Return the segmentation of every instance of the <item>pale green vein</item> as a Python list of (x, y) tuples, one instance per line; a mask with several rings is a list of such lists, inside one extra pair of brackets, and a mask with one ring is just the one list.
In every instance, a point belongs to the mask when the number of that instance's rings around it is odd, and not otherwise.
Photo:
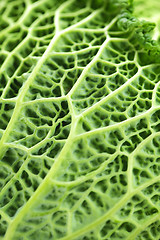
[(26, 101), (22, 103), (24, 107), (25, 106), (41, 103), (43, 103), (52, 102), (50, 103), (54, 102), (58, 102), (64, 100), (66, 100), (66, 96), (63, 96), (59, 97), (54, 97), (42, 98), (29, 101)]
[(74, 0), (69, 0), (71, 1), (67, 1), (58, 8), (55, 14), (55, 23), (56, 33), (61, 31), (60, 22), (60, 13), (66, 8), (74, 2)]
[(37, 64), (30, 75), (25, 83), (22, 88), (17, 99), (16, 105), (11, 119), (1, 139), (0, 144), (0, 156), (2, 157), (6, 149), (4, 148), (4, 144), (7, 140), (9, 135), (12, 130), (15, 123), (20, 112), (22, 105), (23, 99), (27, 92), (30, 85), (33, 81), (37, 73), (40, 69), (42, 65), (46, 59), (49, 53), (53, 47), (53, 46), (58, 40), (60, 36), (59, 33), (57, 36), (56, 34), (50, 43), (47, 49), (43, 55), (39, 60), (37, 63)]
[[(136, 237), (142, 232), (147, 229), (148, 230), (149, 230), (148, 228), (151, 224), (157, 222), (155, 221), (159, 221), (160, 217), (160, 213), (159, 213), (157, 214), (156, 214), (152, 216), (151, 216), (146, 220), (148, 221), (143, 221), (143, 224), (138, 224), (138, 227), (131, 233), (130, 234), (126, 239), (127, 240), (132, 240), (132, 239), (136, 240)], [(155, 238), (156, 239), (158, 240), (159, 239)]]
[[(142, 199), (145, 199), (148, 202), (152, 208), (154, 208), (157, 209), (159, 213), (160, 212), (160, 206), (159, 205), (157, 206), (156, 204), (154, 204), (150, 197), (150, 198), (144, 194), (145, 194), (142, 192), (139, 193), (139, 195)], [(154, 194), (154, 193), (153, 193)], [(153, 196), (154, 196), (154, 195)]]
[(81, 113), (81, 116), (85, 116), (90, 113), (94, 110), (99, 106), (105, 103), (107, 103), (105, 102), (112, 98), (117, 94), (122, 91), (125, 87), (129, 86), (131, 82), (135, 80), (139, 75), (140, 77), (141, 71), (141, 69), (138, 69), (137, 73), (127, 81), (114, 91), (110, 93), (105, 97), (101, 99), (101, 100), (94, 104), (92, 106)]
[[(68, 13), (64, 12), (66, 13), (61, 13), (61, 17), (66, 18), (71, 17), (75, 17), (85, 13), (89, 13), (90, 15), (90, 9), (88, 8), (84, 8), (86, 9), (81, 9), (77, 11), (73, 12), (66, 12)], [(64, 7), (63, 8), (64, 10)]]
[(100, 46), (90, 46), (88, 47), (87, 47), (83, 49), (75, 51), (67, 52), (55, 52), (50, 54), (51, 58), (54, 54), (54, 56), (61, 56), (70, 55), (74, 55), (83, 53), (87, 53), (89, 51), (95, 50), (100, 48)]
[(156, 103), (156, 97), (158, 90), (159, 85), (160, 87), (160, 82), (158, 81), (155, 85), (154, 90), (153, 88), (152, 101), (152, 106), (156, 106), (160, 104)]
[(85, 18), (80, 21), (79, 22), (74, 24), (63, 30), (61, 31), (64, 33), (72, 31), (72, 30), (76, 30), (76, 28), (80, 28), (79, 27), (84, 25), (86, 23), (95, 18), (102, 10), (103, 9), (99, 9), (92, 12), (92, 13)]
[[(16, 23), (12, 23), (12, 25), (10, 25), (6, 28), (1, 30), (0, 32), (0, 36), (6, 35), (17, 27), (20, 27), (18, 26), (23, 25), (24, 20), (30, 15), (31, 10), (32, 10), (37, 7), (41, 5), (42, 4), (43, 4), (49, 0), (41, 0), (39, 1), (38, 1), (32, 4), (32, 7), (28, 4), (25, 11), (24, 11), (22, 15), (18, 20)], [(4, 0), (3, 3), (5, 3)], [(0, 3), (2, 3), (1, 1)], [(6, 17), (7, 19), (7, 16)]]
[(90, 179), (94, 179), (95, 176), (104, 170), (105, 170), (106, 166), (110, 163), (118, 156), (119, 152), (117, 150), (117, 152), (113, 154), (109, 157), (108, 155), (101, 153), (103, 154), (97, 154), (96, 157), (104, 156), (108, 159), (102, 163), (97, 169), (92, 171), (92, 172), (89, 173), (84, 176), (77, 177), (76, 180), (67, 182), (52, 180), (51, 181), (51, 182), (54, 186), (55, 184), (59, 186), (69, 187), (73, 187), (83, 183), (88, 180)]
[[(135, 194), (139, 193), (139, 191), (140, 191), (154, 183), (156, 183), (159, 179), (160, 181), (160, 176), (159, 176), (155, 178), (142, 185), (136, 189), (133, 189), (133, 191), (129, 193), (126, 194), (122, 199), (117, 202), (117, 204), (105, 214), (101, 217), (95, 220), (95, 221), (88, 225), (80, 229), (65, 237), (61, 238), (61, 240), (69, 240), (77, 238), (90, 231), (97, 227), (99, 225), (106, 222), (108, 219), (112, 219), (113, 215), (123, 206), (127, 203), (128, 200), (132, 198)], [(143, 225), (140, 231), (146, 227), (145, 225)], [(159, 213), (157, 217), (157, 214), (155, 217), (156, 219), (159, 218)], [(152, 223), (153, 221), (151, 220), (147, 226)], [(133, 238), (129, 238), (128, 240), (132, 239)], [(134, 236), (135, 236), (138, 234), (136, 233)]]
[[(30, 35), (28, 32), (28, 36), (27, 34), (26, 38), (23, 39), (19, 45), (17, 45), (17, 46), (7, 57), (3, 64), (2, 65), (0, 73), (1, 71), (1, 73), (5, 71), (6, 67), (8, 66), (10, 61), (11, 61), (13, 56), (15, 55), (13, 54), (17, 55), (16, 54), (27, 42), (29, 39)], [(6, 85), (4, 89), (1, 97), (4, 98), (5, 98), (6, 93), (9, 87), (12, 82), (12, 80), (16, 75), (18, 70), (19, 70), (17, 67), (17, 69), (14, 73), (13, 75), (9, 80)]]
[(4, 211), (0, 210), (0, 215), (3, 219), (9, 223), (11, 222), (11, 219)]
[(117, 210), (123, 206), (130, 197), (129, 195), (125, 195), (114, 207), (101, 217), (96, 220), (90, 224), (86, 226), (85, 227), (80, 229), (65, 237), (59, 239), (64, 240), (69, 240), (77, 238), (81, 236), (87, 232), (88, 232), (93, 229), (96, 228), (97, 228), (97, 226), (103, 223), (114, 214)]
[(18, 177), (22, 171), (24, 169), (25, 169), (26, 166), (30, 160), (30, 156), (28, 156), (21, 166), (18, 172), (9, 180), (5, 186), (1, 189), (0, 196), (3, 196), (8, 188), (13, 185), (14, 182)]
[(75, 124), (73, 124), (73, 127), (71, 131), (68, 139), (61, 152), (52, 167), (48, 173), (46, 177), (37, 189), (32, 196), (28, 201), (24, 207), (17, 213), (16, 217), (12, 223), (9, 226), (5, 236), (4, 240), (10, 240), (13, 235), (13, 234), (15, 231), (17, 226), (22, 219), (27, 213), (34, 203), (36, 202), (40, 195), (42, 195), (47, 186), (51, 185), (50, 184), (50, 181), (52, 178), (57, 172), (57, 171), (61, 165), (65, 155), (72, 141), (72, 136), (74, 132), (74, 128)]
[(139, 144), (134, 151), (130, 154), (129, 158), (128, 171), (127, 170), (128, 176), (128, 184), (129, 186), (128, 191), (131, 192), (133, 187), (133, 173), (134, 159), (135, 155), (140, 152), (140, 151), (146, 143), (152, 140), (155, 136), (159, 136), (160, 134), (160, 133), (153, 133), (150, 135)]
[(94, 181), (90, 184), (90, 186), (85, 192), (81, 193), (81, 197), (77, 200), (74, 206), (70, 209), (73, 214), (83, 202), (89, 194), (93, 188), (95, 184)]
[(110, 39), (108, 36), (107, 38), (103, 43), (99, 49), (99, 50), (95, 56), (92, 60), (86, 67), (80, 76), (77, 80), (73, 87), (68, 94), (69, 97), (72, 98), (72, 95), (76, 90), (81, 82), (83, 81), (86, 75), (90, 69), (95, 63), (98, 59), (101, 54), (106, 46), (110, 40)]
[[(108, 131), (116, 129), (122, 127), (135, 121), (143, 118), (148, 116), (154, 112), (155, 111), (160, 109), (158, 106), (156, 107), (152, 107), (146, 111), (142, 113), (131, 118), (129, 118), (125, 120), (118, 123), (112, 124), (114, 125), (110, 125), (103, 127), (94, 129), (87, 132), (81, 133), (80, 134), (76, 136), (76, 140), (83, 137), (84, 139), (84, 137), (88, 137), (92, 135), (98, 134)], [(83, 118), (84, 117), (80, 118), (83, 119)]]

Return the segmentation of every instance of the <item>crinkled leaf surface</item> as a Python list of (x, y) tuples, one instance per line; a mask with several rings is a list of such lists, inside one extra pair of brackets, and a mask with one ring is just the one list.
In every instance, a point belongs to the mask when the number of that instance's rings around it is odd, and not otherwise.
[(0, 0), (0, 7), (0, 155), (0, 239), (7, 240), (105, 240), (160, 239), (160, 233), (160, 84), (160, 56), (157, 43), (151, 40), (150, 32), (153, 28), (153, 24), (138, 20), (130, 12), (130, 3), (124, 0), (38, 0)]

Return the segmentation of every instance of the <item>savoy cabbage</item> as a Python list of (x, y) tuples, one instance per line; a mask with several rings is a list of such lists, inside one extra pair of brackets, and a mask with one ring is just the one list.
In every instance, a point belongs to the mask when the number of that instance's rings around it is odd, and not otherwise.
[[(0, 0), (0, 180), (0, 239), (7, 240), (120, 240), (149, 240), (160, 239), (160, 77), (159, 21), (160, 0), (137, 0), (133, 1), (125, 0)], [(132, 12), (135, 4), (135, 13)]]

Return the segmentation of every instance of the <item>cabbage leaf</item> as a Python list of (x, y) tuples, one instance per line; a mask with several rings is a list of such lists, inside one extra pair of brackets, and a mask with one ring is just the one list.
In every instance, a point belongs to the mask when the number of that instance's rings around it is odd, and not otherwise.
[[(145, 14), (145, 1), (135, 1), (135, 14), (132, 13), (134, 2), (127, 0), (0, 0), (0, 7), (0, 239), (7, 240), (121, 240), (155, 240), (160, 238), (160, 52), (157, 27), (155, 37), (153, 17), (148, 23), (150, 15)], [(156, 1), (157, 5), (152, 5), (156, 13), (160, 3)]]

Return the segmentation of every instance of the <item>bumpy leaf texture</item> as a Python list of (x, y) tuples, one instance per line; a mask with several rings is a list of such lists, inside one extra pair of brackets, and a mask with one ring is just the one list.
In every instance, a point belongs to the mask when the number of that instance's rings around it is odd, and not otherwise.
[[(152, 40), (150, 32), (154, 29), (154, 24), (137, 18), (132, 15), (132, 3), (124, 0), (0, 0), (0, 148), (0, 239), (7, 240), (120, 240), (151, 240), (160, 239), (160, 51), (158, 45), (158, 41)], [(142, 15), (145, 10), (143, 0), (141, 7), (136, 0), (136, 14)], [(155, 1), (154, 9), (160, 7), (160, 1)]]

